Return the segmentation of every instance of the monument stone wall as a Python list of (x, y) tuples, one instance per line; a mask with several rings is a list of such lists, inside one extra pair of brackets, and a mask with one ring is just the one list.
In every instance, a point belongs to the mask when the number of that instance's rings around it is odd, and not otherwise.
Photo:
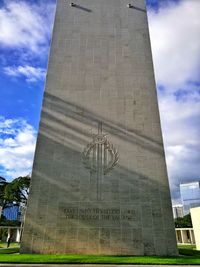
[(70, 6), (70, 1), (58, 0), (51, 47), (42, 112), (33, 168), (32, 179), (21, 248), (21, 253), (55, 253), (133, 255), (173, 255), (177, 253), (174, 227), (161, 130), (155, 85), (145, 2), (144, 0), (135, 0), (131, 8), (127, 8), (128, 0), (75, 0), (75, 5)]

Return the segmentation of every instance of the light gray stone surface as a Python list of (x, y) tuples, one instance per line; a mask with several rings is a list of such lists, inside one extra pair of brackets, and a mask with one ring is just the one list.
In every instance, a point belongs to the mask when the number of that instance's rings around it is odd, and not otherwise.
[(145, 4), (143, 0), (134, 0), (134, 8), (127, 8), (128, 0), (76, 0), (77, 6), (71, 8), (67, 0), (58, 0), (43, 106), (33, 169), (32, 181), (22, 241), (21, 253), (64, 253), (142, 255), (173, 255), (177, 253), (170, 197), (159, 117)]

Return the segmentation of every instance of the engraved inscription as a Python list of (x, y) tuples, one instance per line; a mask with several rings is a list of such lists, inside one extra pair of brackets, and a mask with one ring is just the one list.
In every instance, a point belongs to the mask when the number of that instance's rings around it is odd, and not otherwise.
[(134, 221), (135, 219), (135, 210), (129, 209), (122, 210), (115, 208), (106, 209), (98, 208), (78, 208), (71, 207), (67, 208), (64, 208), (63, 211), (65, 215), (66, 219), (87, 220), (109, 220), (116, 221), (121, 220)]

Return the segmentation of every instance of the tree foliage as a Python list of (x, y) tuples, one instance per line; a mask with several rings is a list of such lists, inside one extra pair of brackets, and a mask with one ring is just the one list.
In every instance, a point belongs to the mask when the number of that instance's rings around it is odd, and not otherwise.
[(20, 177), (16, 178), (12, 181), (11, 182), (7, 182), (4, 178), (1, 177), (0, 182), (0, 201), (2, 206), (5, 207), (6, 205), (14, 202), (15, 203), (21, 203), (26, 204), (28, 196), (29, 189), (30, 183), (30, 177), (28, 176), (24, 176), (26, 177)]
[(5, 188), (8, 183), (7, 183), (5, 178), (1, 177), (0, 178), (0, 206), (3, 206), (4, 200), (4, 196)]
[(188, 214), (186, 215), (182, 218), (176, 218), (175, 221), (175, 227), (178, 228), (191, 228), (192, 226), (191, 216), (192, 215)]
[[(21, 222), (17, 220), (10, 220), (6, 219), (6, 218), (2, 213), (1, 215), (0, 226), (20, 226), (21, 224)], [(0, 231), (0, 237), (1, 235), (1, 229)], [(1, 237), (0, 239), (1, 241)]]

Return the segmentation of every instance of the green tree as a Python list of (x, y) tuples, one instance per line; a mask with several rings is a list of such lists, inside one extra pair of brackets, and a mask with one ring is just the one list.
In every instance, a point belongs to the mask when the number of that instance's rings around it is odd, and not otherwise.
[[(30, 179), (29, 175), (24, 177), (19, 177), (10, 182), (7, 182), (4, 177), (0, 177), (0, 205), (3, 209), (10, 204), (15, 203), (19, 204), (24, 206), (24, 210), (26, 207), (28, 196), (30, 183)], [(18, 221), (13, 221), (7, 220), (4, 216), (0, 214), (0, 224), (6, 226), (18, 226), (22, 223)]]
[(30, 177), (28, 176), (24, 176), (26, 177), (20, 177), (16, 178), (12, 181), (11, 182), (7, 182), (4, 178), (1, 177), (0, 184), (0, 196), (1, 204), (3, 207), (4, 208), (5, 206), (14, 202), (15, 203), (19, 203), (26, 205), (29, 191), (30, 181)]
[(4, 198), (7, 203), (11, 203), (13, 202), (26, 204), (27, 202), (28, 195), (30, 183), (30, 177), (28, 176), (24, 176), (26, 177), (19, 177), (15, 179), (11, 182), (6, 185), (4, 191)]
[(1, 177), (0, 178), (0, 206), (3, 206), (4, 204), (4, 196), (5, 188), (8, 183), (7, 183), (5, 178)]

